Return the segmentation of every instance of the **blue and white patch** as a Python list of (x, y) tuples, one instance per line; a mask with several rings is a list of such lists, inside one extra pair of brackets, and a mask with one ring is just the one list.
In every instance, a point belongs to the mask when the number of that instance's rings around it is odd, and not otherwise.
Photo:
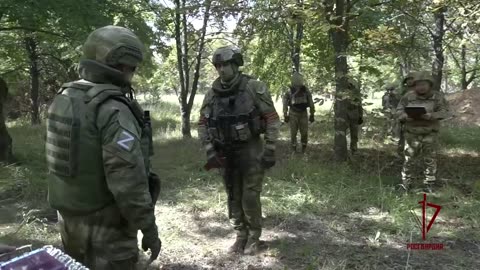
[(117, 139), (116, 143), (122, 148), (128, 151), (131, 151), (134, 145), (135, 141), (135, 136), (128, 132), (124, 130), (123, 129)]

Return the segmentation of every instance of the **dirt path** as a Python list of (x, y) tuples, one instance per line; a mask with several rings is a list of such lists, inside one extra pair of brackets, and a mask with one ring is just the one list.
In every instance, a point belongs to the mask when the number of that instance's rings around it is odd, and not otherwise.
[(161, 232), (164, 246), (161, 259), (149, 269), (296, 269), (474, 269), (480, 264), (480, 260), (477, 255), (480, 251), (480, 242), (441, 238), (430, 240), (444, 243), (445, 249), (441, 251), (409, 251), (406, 247), (407, 239), (400, 239), (390, 232), (383, 231), (377, 236), (374, 228), (378, 228), (378, 223), (390, 223), (392, 218), (386, 213), (382, 213), (375, 209), (370, 209), (368, 213), (353, 213), (347, 216), (294, 216), (283, 218), (266, 218), (263, 239), (269, 244), (269, 249), (257, 256), (228, 256), (225, 251), (235, 238), (224, 214), (207, 211), (187, 213), (183, 207), (159, 206), (157, 216), (161, 217), (158, 222), (162, 228)]

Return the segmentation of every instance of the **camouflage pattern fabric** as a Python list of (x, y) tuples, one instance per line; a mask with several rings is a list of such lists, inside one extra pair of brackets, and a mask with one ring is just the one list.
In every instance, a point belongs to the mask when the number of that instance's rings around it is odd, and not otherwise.
[[(315, 113), (315, 107), (311, 92), (303, 85), (295, 87), (291, 86), (284, 94), (282, 99), (284, 119), (288, 120), (290, 124), (291, 144), (292, 148), (296, 150), (297, 142), (297, 134), (300, 130), (300, 134), (302, 146), (302, 150), (306, 149), (308, 142), (308, 132), (309, 120), (307, 110), (308, 107), (310, 117), (313, 117)], [(293, 76), (292, 83), (295, 82), (296, 76)]]
[[(233, 184), (233, 199), (230, 222), (239, 237), (244, 238), (251, 237), (249, 238), (259, 239), (262, 232), (262, 208), (260, 198), (260, 194), (262, 190), (264, 170), (256, 158), (261, 153), (262, 145), (261, 141), (257, 139), (249, 143), (249, 145), (239, 149), (233, 153), (233, 157), (231, 157), (234, 161), (231, 168), (224, 169), (222, 174), (224, 179), (224, 183), (230, 180)], [(227, 174), (227, 170), (232, 170), (231, 174)], [(227, 179), (230, 175), (233, 179)]]
[(349, 79), (353, 82), (350, 82), (350, 87), (353, 87), (353, 96), (349, 98), (347, 106), (347, 119), (346, 125), (350, 132), (350, 149), (354, 154), (358, 149), (358, 144), (359, 126), (362, 121), (363, 123), (363, 111), (362, 100), (360, 90), (357, 83), (351, 79)]
[(71, 216), (59, 214), (59, 223), (62, 242), (66, 253), (92, 270), (134, 270), (138, 259), (137, 236), (137, 230), (124, 225), (125, 221), (121, 219), (117, 209), (114, 207), (109, 207), (101, 211), (92, 214), (88, 216)]
[(297, 134), (299, 130), (300, 132), (300, 136), (301, 140), (302, 148), (306, 147), (308, 143), (308, 116), (307, 111), (301, 112), (297, 112), (293, 110), (291, 110), (289, 116), (290, 131), (291, 139), (291, 146), (295, 149), (297, 145)]
[[(408, 185), (414, 177), (412, 169), (415, 162), (412, 160), (416, 157), (423, 158), (425, 169), (425, 174), (424, 183), (426, 184), (434, 182), (437, 168), (435, 154), (437, 146), (437, 135), (440, 129), (440, 120), (447, 118), (449, 114), (447, 101), (441, 92), (431, 90), (431, 85), (433, 85), (433, 81), (429, 72), (422, 73), (417, 73), (414, 82), (414, 86), (416, 81), (428, 81), (430, 84), (430, 90), (424, 94), (419, 94), (415, 91), (410, 91), (405, 94), (400, 101), (397, 108), (397, 116), (399, 120), (403, 122), (405, 135), (405, 142), (404, 155), (405, 159), (402, 171), (402, 179), (404, 183)], [(418, 118), (409, 118), (404, 109), (408, 106), (423, 107), (427, 113)]]
[(162, 248), (155, 221), (154, 204), (149, 189), (150, 156), (153, 154), (143, 116), (143, 110), (132, 98), (130, 82), (132, 74), (128, 74), (113, 67), (120, 64), (134, 67), (143, 60), (143, 46), (138, 38), (129, 30), (121, 27), (109, 26), (97, 29), (90, 34), (84, 46), (84, 58), (79, 65), (79, 73), (82, 80), (64, 84), (49, 107), (47, 121), (47, 162), (50, 174), (48, 180), (49, 186), (48, 199), (51, 207), (59, 211), (59, 222), (62, 239), (66, 252), (71, 256), (91, 269), (133, 269), (138, 256), (137, 239), (137, 231), (141, 230), (143, 234), (142, 247), (151, 251), (154, 260)]
[[(265, 144), (264, 146), (260, 137), (250, 135), (257, 131), (250, 130), (246, 132), (243, 143), (234, 144), (234, 150), (227, 159), (233, 160), (233, 164), (227, 164), (223, 175), (225, 183), (233, 183), (233, 200), (230, 221), (237, 233), (238, 238), (247, 238), (259, 240), (262, 230), (262, 212), (260, 198), (262, 188), (264, 169), (260, 161), (262, 154), (269, 153), (274, 154), (275, 146), (278, 136), (280, 122), (266, 84), (253, 78), (248, 80), (245, 91), (233, 90), (236, 96), (232, 95), (231, 112), (238, 116), (247, 114), (255, 110), (258, 111), (265, 126), (264, 136)], [(205, 96), (200, 112), (198, 127), (199, 136), (207, 152), (214, 148), (218, 151), (225, 150), (220, 146), (212, 146), (217, 139), (223, 144), (222, 138), (216, 138), (211, 131), (212, 127), (209, 123), (224, 113), (222, 106), (223, 100), (229, 100), (229, 97), (222, 97), (222, 91), (214, 90), (221, 87), (218, 78)], [(242, 77), (241, 82), (247, 78)]]
[(414, 172), (415, 166), (419, 163), (423, 163), (424, 169), (424, 184), (430, 184), (436, 181), (437, 164), (436, 159), (437, 140), (438, 134), (436, 132), (423, 135), (418, 134), (406, 133), (405, 158), (404, 165), (402, 171), (402, 178), (404, 186), (409, 186), (415, 177)]

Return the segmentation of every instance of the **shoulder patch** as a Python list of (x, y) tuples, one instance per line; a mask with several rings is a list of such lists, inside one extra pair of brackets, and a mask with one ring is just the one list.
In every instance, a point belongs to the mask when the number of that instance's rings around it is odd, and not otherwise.
[(131, 151), (132, 150), (135, 143), (136, 138), (129, 132), (125, 130), (121, 130), (115, 139), (116, 144), (122, 148), (127, 151)]
[(139, 124), (137, 120), (131, 111), (124, 104), (121, 104), (121, 106), (125, 106), (127, 108), (121, 109), (119, 110), (118, 115), (118, 121), (120, 126), (138, 139), (141, 137), (140, 134), (140, 129)]

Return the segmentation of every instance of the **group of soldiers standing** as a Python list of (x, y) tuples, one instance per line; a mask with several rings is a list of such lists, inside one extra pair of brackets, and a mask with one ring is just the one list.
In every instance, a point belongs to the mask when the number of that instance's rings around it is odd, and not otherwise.
[[(152, 132), (148, 110), (144, 111), (134, 98), (131, 81), (144, 56), (144, 45), (132, 31), (119, 26), (106, 26), (93, 31), (88, 37), (83, 47), (83, 56), (79, 64), (80, 80), (64, 84), (49, 107), (47, 119), (46, 156), (49, 171), (48, 188), (48, 200), (52, 208), (58, 210), (61, 239), (66, 253), (92, 270), (124, 270), (135, 269), (138, 260), (137, 231), (142, 231), (141, 248), (151, 252), (150, 262), (158, 258), (162, 245), (158, 231), (154, 210), (160, 190), (160, 179), (153, 171), (150, 160), (153, 155)], [(264, 82), (242, 73), (239, 69), (243, 64), (243, 55), (237, 47), (227, 46), (216, 49), (211, 60), (219, 76), (205, 96), (200, 111), (198, 126), (199, 137), (206, 152), (206, 169), (217, 168), (222, 172), (228, 199), (228, 215), (237, 237), (227, 252), (237, 254), (255, 254), (266, 247), (260, 239), (262, 232), (262, 208), (260, 199), (265, 171), (276, 164), (276, 144), (281, 123), (267, 86)], [(396, 106), (396, 118), (404, 126), (405, 150), (405, 162), (402, 177), (406, 188), (412, 179), (411, 171), (412, 159), (421, 151), (425, 157), (427, 184), (434, 182), (436, 167), (434, 152), (440, 119), (445, 117), (446, 104), (442, 94), (431, 90), (433, 81), (423, 73), (413, 75), (410, 86), (415, 90), (404, 94)], [(284, 119), (291, 127), (291, 148), (296, 151), (297, 145), (296, 135), (300, 129), (302, 152), (306, 151), (308, 140), (308, 122), (314, 122), (315, 109), (312, 97), (300, 74), (294, 73), (291, 85), (284, 96)], [(357, 151), (358, 130), (363, 121), (363, 112), (359, 87), (354, 80), (348, 79), (348, 85), (355, 94), (350, 101), (343, 129), (350, 129), (352, 153)], [(424, 106), (427, 113), (415, 120), (403, 110), (412, 104)]]

